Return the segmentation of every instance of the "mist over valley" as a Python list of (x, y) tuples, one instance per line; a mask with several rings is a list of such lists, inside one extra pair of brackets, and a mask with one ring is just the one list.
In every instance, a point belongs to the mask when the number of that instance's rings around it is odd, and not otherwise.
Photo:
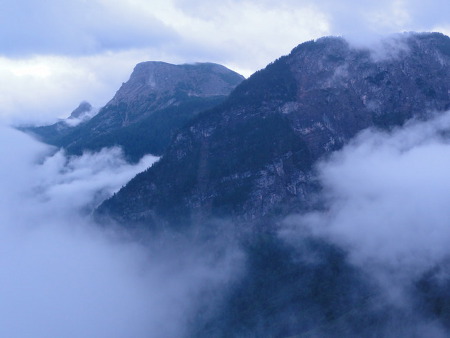
[[(355, 8), (345, 16), (342, 6), (326, 1), (314, 7), (283, 0), (283, 6), (248, 1), (243, 8), (232, 2), (213, 8), (201, 1), (190, 4), (174, 0), (156, 7), (150, 17), (146, 5), (136, 2), (127, 6), (111, 5), (106, 12), (96, 1), (85, 11), (99, 21), (82, 16), (74, 4), (67, 20), (75, 26), (63, 32), (74, 39), (67, 45), (55, 31), (42, 47), (23, 42), (0, 55), (0, 75), (7, 67), (11, 86), (1, 96), (0, 151), (0, 337), (447, 337), (450, 333), (450, 208), (450, 41), (444, 16), (417, 3), (364, 5), (346, 1)], [(268, 27), (282, 27), (279, 16), (290, 26), (305, 16), (304, 25), (280, 35), (268, 32), (264, 49), (256, 33), (239, 25), (241, 13), (250, 21), (265, 17)], [(104, 29), (134, 5), (140, 7), (134, 23), (124, 20), (114, 34)], [(32, 49), (44, 58), (58, 50), (58, 43), (66, 61), (54, 54), (53, 68), (27, 58)], [(43, 113), (51, 91), (55, 96), (48, 109), (62, 109), (52, 118)], [(216, 23), (222, 22), (228, 31), (241, 27), (241, 34), (229, 39)], [(419, 32), (391, 33), (424, 26), (444, 32)], [(137, 63), (124, 82), (117, 81), (132, 62)], [(46, 28), (56, 25), (42, 5)], [(297, 46), (290, 51), (284, 47), (295, 37)], [(387, 8), (385, 21), (376, 14)], [(93, 98), (78, 96), (91, 90)], [(215, 33), (216, 43), (208, 37)]]

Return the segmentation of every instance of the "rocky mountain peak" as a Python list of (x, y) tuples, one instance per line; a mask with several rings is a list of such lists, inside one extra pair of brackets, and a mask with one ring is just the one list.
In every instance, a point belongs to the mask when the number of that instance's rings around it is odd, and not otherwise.
[(77, 108), (73, 110), (69, 118), (79, 118), (86, 114), (87, 113), (91, 112), (92, 108), (93, 108), (91, 104), (90, 103), (86, 101), (82, 101)]
[(154, 96), (155, 98), (166, 97), (185, 94), (185, 95), (202, 97), (213, 96), (228, 95), (235, 86), (245, 79), (240, 75), (220, 65), (212, 63), (202, 63), (175, 65), (163, 62), (149, 61), (140, 63), (135, 67), (128, 81), (123, 84), (113, 99), (109, 104), (116, 104), (120, 102), (132, 102), (144, 96)]

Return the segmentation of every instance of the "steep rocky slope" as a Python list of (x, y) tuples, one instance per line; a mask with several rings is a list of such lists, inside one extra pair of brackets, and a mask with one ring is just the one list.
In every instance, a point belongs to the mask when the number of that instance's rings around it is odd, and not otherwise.
[[(411, 117), (426, 118), (433, 112), (450, 109), (450, 38), (438, 33), (419, 34), (405, 34), (386, 42), (385, 48), (376, 52), (353, 48), (342, 38), (329, 37), (301, 44), (288, 55), (280, 58), (239, 85), (224, 103), (199, 115), (178, 133), (160, 162), (135, 178), (130, 183), (98, 209), (97, 217), (107, 216), (122, 222), (141, 223), (150, 228), (156, 224), (185, 224), (214, 217), (225, 217), (253, 223), (312, 206), (311, 192), (317, 190), (313, 178), (313, 166), (318, 159), (341, 147), (359, 132), (367, 127), (390, 128), (402, 124)], [(125, 113), (122, 124), (130, 118)], [(113, 103), (121, 101), (119, 96)]]
[(143, 62), (136, 66), (129, 80), (123, 84), (114, 97), (95, 117), (72, 128), (67, 128), (70, 124), (66, 123), (62, 129), (61, 122), (56, 125), (26, 129), (41, 137), (46, 142), (66, 149), (71, 154), (81, 154), (83, 150), (99, 150), (104, 147), (121, 146), (128, 158), (132, 161), (136, 161), (146, 153), (161, 155), (176, 131), (195, 115), (222, 102), (229, 93), (243, 80), (242, 76), (218, 64), (206, 63), (175, 65), (162, 62)]

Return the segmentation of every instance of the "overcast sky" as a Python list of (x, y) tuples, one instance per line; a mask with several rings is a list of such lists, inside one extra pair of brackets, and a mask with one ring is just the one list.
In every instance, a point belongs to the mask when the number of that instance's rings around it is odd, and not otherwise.
[(220, 0), (89, 0), (25, 0), (21, 1), (3, 0), (0, 5), (0, 117), (10, 122), (25, 121), (46, 121), (67, 115), (83, 100), (88, 100), (95, 106), (102, 106), (112, 97), (122, 82), (126, 81), (136, 63), (149, 60), (159, 60), (176, 63), (207, 61), (221, 63), (247, 76), (282, 55), (286, 54), (299, 43), (326, 35), (342, 35), (350, 37), (355, 43), (365, 43), (382, 34), (404, 31), (432, 31), (450, 32), (450, 2), (446, 0), (381, 0), (377, 1), (365, 0), (322, 1), (304, 0)]

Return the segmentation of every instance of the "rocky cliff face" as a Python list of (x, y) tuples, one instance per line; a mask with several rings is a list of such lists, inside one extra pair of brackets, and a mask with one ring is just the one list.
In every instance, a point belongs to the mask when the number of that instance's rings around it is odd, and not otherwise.
[(226, 96), (243, 80), (242, 76), (218, 64), (206, 63), (175, 65), (162, 62), (143, 62), (136, 66), (128, 82), (124, 83), (114, 97), (104, 108), (104, 112), (101, 117), (103, 122), (93, 128), (94, 133), (113, 128), (125, 127), (139, 120), (145, 119), (149, 115), (156, 111), (172, 106), (178, 106), (190, 98), (202, 98)]
[(228, 95), (243, 79), (243, 77), (218, 64), (210, 63), (203, 63), (176, 65), (163, 62), (156, 62), (151, 61), (138, 64), (135, 68), (128, 82), (124, 83), (114, 97), (106, 106), (113, 105), (122, 103), (133, 104), (144, 97), (147, 99), (153, 96), (155, 103), (167, 97), (173, 98), (176, 94), (184, 94), (191, 96), (203, 97)]
[(58, 129), (53, 126), (29, 129), (46, 141), (57, 146), (64, 147), (69, 153), (78, 154), (85, 150), (99, 150), (104, 147), (121, 146), (130, 160), (135, 161), (148, 152), (157, 155), (162, 154), (174, 133), (191, 118), (201, 111), (212, 107), (223, 101), (226, 97), (244, 78), (240, 75), (218, 64), (206, 63), (175, 65), (162, 62), (143, 62), (136, 66), (128, 81), (122, 85), (112, 100), (102, 108), (94, 118), (73, 128)]
[[(312, 178), (314, 163), (320, 158), (341, 147), (359, 132), (367, 127), (390, 128), (402, 124), (411, 117), (426, 118), (433, 112), (450, 109), (450, 39), (442, 34), (425, 34), (406, 34), (398, 37), (396, 43), (377, 53), (362, 49), (352, 48), (344, 39), (329, 37), (301, 44), (288, 55), (277, 60), (238, 86), (223, 104), (198, 116), (179, 132), (160, 162), (134, 179), (118, 193), (99, 208), (97, 215), (107, 215), (121, 222), (137, 222), (150, 226), (164, 222), (185, 224), (188, 222), (211, 217), (228, 217), (252, 223), (311, 206), (311, 192), (317, 189)], [(124, 114), (121, 124), (126, 124), (127, 118)], [(119, 95), (111, 104), (120, 102)], [(142, 76), (148, 81), (154, 77)], [(199, 89), (196, 96), (205, 92)]]

